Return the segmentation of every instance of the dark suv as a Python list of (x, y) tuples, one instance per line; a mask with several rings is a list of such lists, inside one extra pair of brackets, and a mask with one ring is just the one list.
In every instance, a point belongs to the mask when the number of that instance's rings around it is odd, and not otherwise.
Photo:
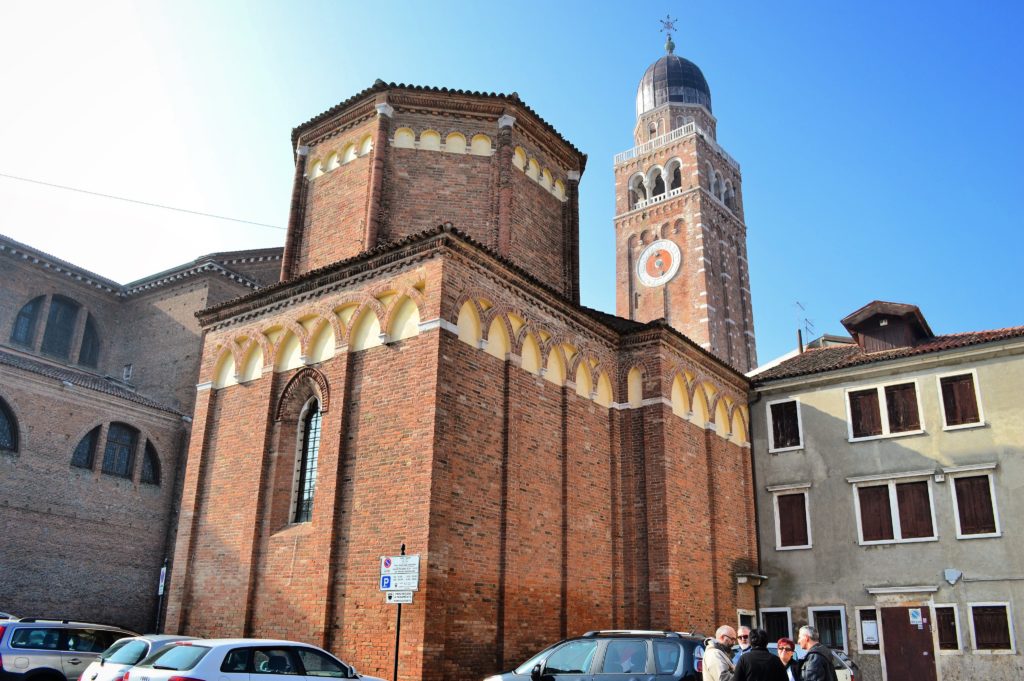
[(116, 640), (136, 634), (115, 627), (62, 620), (26, 619), (0, 621), (0, 681), (77, 681), (84, 669)]
[(641, 678), (645, 681), (667, 681), (696, 680), (701, 678), (704, 636), (694, 634), (664, 631), (616, 630), (612, 631), (591, 631), (579, 637), (568, 639), (555, 644), (535, 655), (512, 671), (489, 677), (484, 681), (523, 681), (528, 678), (537, 681), (627, 681)]

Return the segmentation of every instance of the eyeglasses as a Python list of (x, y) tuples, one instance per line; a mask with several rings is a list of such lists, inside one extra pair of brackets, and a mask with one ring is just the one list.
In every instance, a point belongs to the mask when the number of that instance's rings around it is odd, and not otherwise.
[(740, 635), (739, 637), (738, 635), (738, 640), (748, 640), (750, 636), (746, 635)]
[(794, 648), (786, 647), (782, 647), (778, 649), (781, 652), (787, 652), (791, 653), (794, 652)]

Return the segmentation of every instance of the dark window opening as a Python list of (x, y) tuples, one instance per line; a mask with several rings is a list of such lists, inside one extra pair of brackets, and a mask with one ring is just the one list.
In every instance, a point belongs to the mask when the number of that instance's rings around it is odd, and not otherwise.
[(959, 650), (959, 640), (956, 622), (955, 607), (935, 607), (935, 617), (938, 634), (939, 650)]
[(72, 339), (80, 306), (73, 300), (60, 296), (52, 296), (41, 349), (45, 353), (64, 359), (69, 357)]
[(160, 485), (160, 467), (159, 458), (155, 449), (151, 442), (147, 440), (144, 454), (140, 481), (145, 484)]
[(1008, 650), (1012, 648), (1009, 632), (1008, 614), (1006, 606), (1000, 605), (971, 607), (974, 626), (976, 648), (980, 650)]
[(102, 473), (128, 478), (132, 477), (135, 450), (137, 442), (138, 431), (130, 426), (120, 423), (111, 423), (108, 430), (108, 434), (102, 466)]
[(777, 495), (779, 522), (779, 535), (780, 547), (796, 547), (809, 545), (806, 509), (806, 493), (801, 492), (793, 494), (783, 494)]
[(821, 643), (833, 649), (845, 649), (845, 638), (842, 623), (842, 613), (838, 610), (819, 610), (814, 612), (814, 625), (819, 631)]
[(654, 182), (654, 188), (653, 186), (652, 196), (657, 196), (661, 195), (665, 193), (665, 183), (663, 179), (660, 174), (656, 178)]
[(82, 342), (78, 362), (80, 365), (96, 368), (98, 364), (100, 341), (94, 318), (89, 314), (84, 328)]
[(100, 426), (96, 426), (80, 440), (74, 451), (71, 462), (72, 466), (89, 469), (93, 467), (94, 458), (100, 432)]
[(17, 315), (11, 337), (11, 341), (14, 343), (31, 347), (34, 344), (37, 319), (40, 310), (44, 299), (44, 296), (39, 296), (23, 306)]
[(762, 626), (768, 633), (769, 641), (776, 641), (780, 638), (784, 637), (791, 638), (792, 634), (789, 627), (789, 617), (787, 612), (783, 611), (761, 612)]
[(940, 381), (946, 426), (955, 426), (980, 422), (980, 414), (972, 373), (957, 376), (943, 377)]
[(314, 400), (310, 403), (302, 424), (303, 431), (300, 456), (298, 458), (298, 482), (293, 522), (297, 523), (311, 521), (312, 512), (315, 490), (318, 460), (318, 452), (320, 439), (321, 415), (318, 402)]
[(12, 412), (4, 401), (0, 398), (0, 451), (16, 452), (18, 449), (18, 434), (17, 423)]
[(681, 168), (677, 165), (673, 170), (671, 178), (671, 189), (681, 188)]
[(798, 409), (796, 400), (772, 404), (770, 408), (772, 424), (771, 432), (772, 436), (771, 449), (781, 449), (801, 446)]
[(954, 479), (957, 507), (961, 535), (991, 534), (997, 531), (994, 508), (991, 492), (990, 479), (989, 475), (959, 477)]

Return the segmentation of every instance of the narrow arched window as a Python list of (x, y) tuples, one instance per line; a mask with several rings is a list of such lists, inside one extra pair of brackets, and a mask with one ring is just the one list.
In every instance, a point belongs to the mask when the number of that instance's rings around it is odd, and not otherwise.
[(45, 296), (38, 296), (22, 307), (17, 316), (15, 322), (11, 335), (11, 341), (14, 343), (31, 347), (34, 342), (37, 318)]
[(138, 436), (138, 431), (130, 426), (122, 423), (110, 423), (102, 466), (102, 473), (128, 478), (132, 477), (134, 457)]
[(142, 465), (140, 480), (143, 484), (160, 485), (160, 465), (158, 456), (154, 446), (151, 442), (147, 440)]
[(63, 359), (68, 359), (77, 318), (80, 308), (79, 304), (73, 300), (62, 296), (54, 295), (51, 300), (46, 327), (43, 338), (41, 349), (44, 353)]
[(5, 402), (0, 398), (0, 451), (14, 452), (18, 452), (18, 433), (17, 424), (13, 414)]
[(91, 313), (87, 318), (86, 323), (84, 328), (78, 363), (84, 366), (95, 368), (98, 366), (99, 350), (100, 343), (95, 321)]
[(71, 462), (72, 466), (88, 469), (92, 469), (97, 445), (100, 432), (100, 426), (96, 426), (80, 440), (74, 451)]
[(302, 429), (296, 469), (296, 489), (293, 519), (295, 523), (311, 521), (316, 482), (321, 425), (321, 415), (319, 403), (314, 399), (307, 403), (302, 419)]

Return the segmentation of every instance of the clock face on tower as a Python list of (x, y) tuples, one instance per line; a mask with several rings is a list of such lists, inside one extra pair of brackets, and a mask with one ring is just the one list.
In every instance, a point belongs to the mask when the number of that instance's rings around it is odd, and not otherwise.
[(641, 283), (649, 287), (659, 286), (668, 282), (675, 276), (679, 269), (681, 262), (681, 253), (678, 245), (669, 240), (663, 239), (654, 242), (647, 246), (640, 254), (637, 265), (637, 276)]

